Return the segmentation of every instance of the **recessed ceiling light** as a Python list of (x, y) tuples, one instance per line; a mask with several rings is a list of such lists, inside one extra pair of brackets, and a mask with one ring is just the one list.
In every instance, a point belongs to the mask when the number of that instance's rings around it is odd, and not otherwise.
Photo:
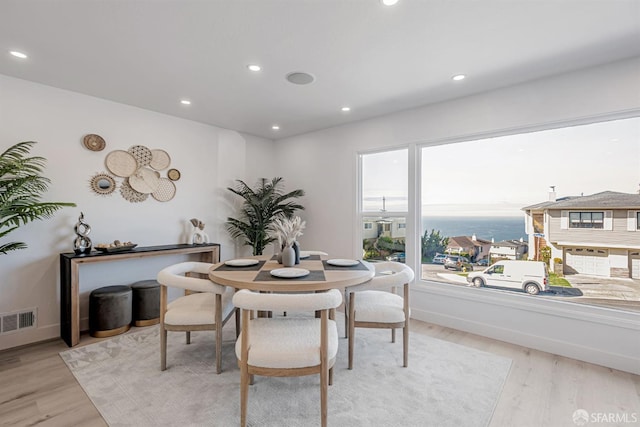
[(273, 125), (272, 128), (272, 130), (280, 130), (280, 126), (278, 125)]
[(26, 59), (28, 56), (25, 54), (21, 52), (17, 51), (10, 51), (10, 54), (15, 57), (22, 59)]
[(452, 80), (457, 81), (464, 80), (466, 77), (466, 75), (462, 74), (457, 74), (459, 75), (454, 75), (452, 78)]
[(345, 112), (349, 112), (351, 109), (350, 107), (346, 106), (344, 107), (343, 108), (342, 106), (341, 111)]
[(191, 101), (184, 99), (180, 101), (182, 103), (180, 104), (187, 105), (191, 105)]
[(399, 0), (381, 0), (382, 4), (386, 6), (392, 6), (397, 4)]
[(253, 64), (251, 64), (246, 67), (251, 71), (252, 71), (256, 72), (261, 70), (261, 67), (259, 65)]

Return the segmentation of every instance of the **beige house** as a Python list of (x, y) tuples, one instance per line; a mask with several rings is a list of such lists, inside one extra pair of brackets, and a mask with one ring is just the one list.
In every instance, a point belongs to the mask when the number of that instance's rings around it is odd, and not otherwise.
[(525, 207), (526, 227), (530, 242), (534, 242), (530, 254), (531, 259), (540, 259), (540, 249), (548, 245), (552, 251), (551, 257), (563, 259), (565, 273), (578, 273), (605, 277), (640, 278), (640, 194), (633, 194), (605, 191), (585, 196), (555, 198), (555, 192), (551, 192), (549, 201)]
[(446, 253), (457, 254), (465, 253), (469, 255), (470, 260), (475, 262), (488, 256), (493, 242), (477, 238), (475, 234), (471, 236), (458, 236), (450, 237), (448, 244), (445, 250)]

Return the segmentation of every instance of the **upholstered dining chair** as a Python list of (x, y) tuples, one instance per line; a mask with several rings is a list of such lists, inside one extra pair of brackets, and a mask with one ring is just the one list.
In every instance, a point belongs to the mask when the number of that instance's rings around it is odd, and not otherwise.
[[(403, 366), (408, 367), (409, 316), (410, 318), (409, 299), (409, 286), (415, 276), (413, 270), (404, 264), (396, 262), (380, 262), (371, 264), (375, 267), (375, 275), (369, 282), (346, 289), (347, 303), (348, 368), (352, 370), (353, 364), (355, 337), (355, 328), (384, 328), (391, 329), (391, 342), (395, 343), (395, 331), (398, 327), (403, 329)], [(397, 293), (398, 287), (402, 287), (402, 296)]]
[[(335, 319), (335, 308), (342, 303), (342, 293), (334, 288), (327, 292), (286, 294), (278, 293), (258, 293), (247, 290), (239, 290), (233, 298), (233, 304), (241, 309), (242, 317), (242, 331), (236, 343), (236, 353), (241, 374), (241, 427), (247, 426), (247, 413), (249, 384), (253, 384), (254, 375), (287, 377), (320, 374), (321, 426), (327, 426), (327, 403), (328, 385), (332, 384), (333, 369), (338, 349), (338, 334)], [(255, 310), (262, 311), (294, 311), (298, 313), (320, 311), (320, 318), (310, 316), (262, 318), (254, 318), (253, 314)]]
[[(214, 264), (199, 262), (182, 262), (165, 268), (158, 273), (157, 280), (161, 284), (160, 295), (160, 327), (161, 349), (161, 370), (166, 370), (167, 348), (167, 331), (186, 331), (186, 343), (190, 345), (192, 331), (215, 330), (216, 344), (215, 352), (217, 373), (222, 372), (222, 328), (237, 310), (233, 305), (232, 299), (235, 289), (214, 283), (210, 280), (201, 278), (196, 276), (208, 274), (209, 268)], [(169, 287), (184, 289), (186, 294), (168, 303), (167, 293)], [(236, 313), (236, 336), (239, 332), (239, 317)]]

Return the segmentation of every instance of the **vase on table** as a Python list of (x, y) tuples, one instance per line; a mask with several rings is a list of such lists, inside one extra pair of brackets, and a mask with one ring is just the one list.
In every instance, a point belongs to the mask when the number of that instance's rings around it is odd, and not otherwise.
[(282, 251), (282, 263), (284, 267), (291, 267), (295, 265), (295, 251), (293, 247), (291, 246), (286, 246)]
[(300, 247), (298, 242), (296, 241), (295, 240), (292, 246), (294, 250), (295, 256), (295, 265), (300, 264)]

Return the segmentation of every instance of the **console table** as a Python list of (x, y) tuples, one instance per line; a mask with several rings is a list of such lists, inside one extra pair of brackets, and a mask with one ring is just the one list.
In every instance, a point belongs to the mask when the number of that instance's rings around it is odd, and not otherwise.
[(142, 247), (137, 247), (126, 251), (108, 252), (92, 252), (88, 254), (60, 253), (60, 336), (71, 347), (77, 345), (80, 340), (80, 315), (79, 292), (79, 265), (87, 263), (108, 262), (128, 259), (143, 258), (153, 256), (195, 254), (200, 254), (201, 262), (216, 263), (220, 261), (220, 245), (216, 243), (207, 243), (203, 244), (182, 244)]

